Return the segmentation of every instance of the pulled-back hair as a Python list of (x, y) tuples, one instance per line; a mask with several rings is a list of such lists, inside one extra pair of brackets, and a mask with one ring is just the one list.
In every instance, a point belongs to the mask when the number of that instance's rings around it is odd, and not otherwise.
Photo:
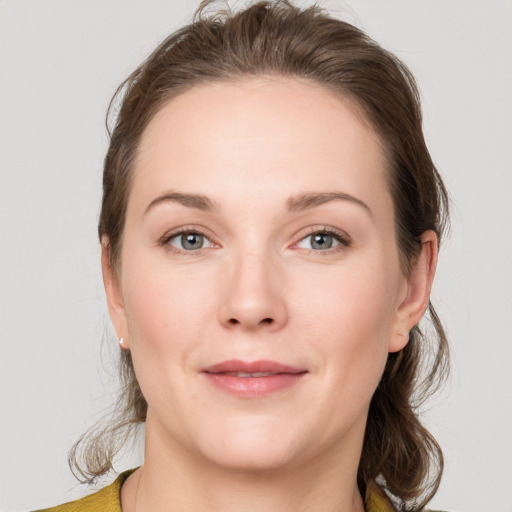
[[(442, 239), (448, 216), (448, 200), (446, 190), (430, 156), (424, 140), (419, 95), (415, 80), (406, 66), (356, 27), (331, 17), (318, 6), (300, 9), (287, 2), (258, 2), (234, 14), (227, 9), (208, 13), (205, 8), (210, 2), (202, 2), (191, 23), (169, 36), (116, 90), (109, 112), (119, 104), (104, 165), (103, 196), (99, 226), (99, 239), (107, 245), (113, 269), (119, 268), (121, 244), (135, 156), (144, 130), (157, 111), (172, 98), (199, 84), (264, 76), (291, 77), (306, 79), (333, 92), (354, 105), (379, 136), (387, 157), (389, 189), (393, 198), (399, 256), (404, 274), (409, 273), (421, 248), (420, 236), (427, 230), (433, 230)], [(433, 307), (429, 302), (428, 327), (425, 333), (417, 326), (411, 331), (409, 343), (399, 352), (389, 354), (384, 373), (371, 402), (358, 474), (358, 484), (363, 495), (369, 485), (381, 485), (400, 510), (418, 510), (437, 492), (444, 460), (439, 445), (418, 418), (418, 407), (441, 383), (448, 370), (447, 338)], [(145, 422), (147, 405), (137, 381), (129, 351), (120, 351), (120, 367), (123, 386), (113, 417), (106, 427), (93, 429), (79, 440), (70, 453), (70, 465), (80, 480), (91, 483), (111, 470), (114, 458), (135, 428)]]

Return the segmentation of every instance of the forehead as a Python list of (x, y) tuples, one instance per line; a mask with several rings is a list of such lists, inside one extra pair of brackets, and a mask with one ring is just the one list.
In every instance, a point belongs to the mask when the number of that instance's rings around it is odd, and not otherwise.
[(385, 174), (385, 157), (378, 137), (351, 102), (323, 87), (309, 81), (282, 77), (259, 77), (230, 82), (201, 84), (170, 100), (158, 111), (143, 133), (136, 160), (133, 192), (148, 199), (154, 193), (176, 188), (189, 192), (202, 193), (227, 200), (232, 196), (249, 199), (279, 191), (287, 197), (306, 191), (338, 189), (372, 201), (372, 196), (387, 193)]

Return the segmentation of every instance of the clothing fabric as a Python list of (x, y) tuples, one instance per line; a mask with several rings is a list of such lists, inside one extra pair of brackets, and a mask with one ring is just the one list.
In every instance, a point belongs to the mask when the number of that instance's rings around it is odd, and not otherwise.
[(35, 511), (33, 512), (122, 512), (120, 500), (120, 490), (122, 485), (129, 475), (135, 471), (135, 469), (122, 472), (114, 482), (95, 493), (80, 499), (47, 509)]
[[(95, 493), (80, 499), (54, 507), (33, 512), (122, 512), (120, 500), (120, 490), (122, 485), (129, 475), (135, 471), (134, 469), (121, 473), (113, 483)], [(385, 494), (380, 488), (374, 486), (368, 489), (365, 500), (366, 504), (366, 512), (394, 512), (395, 510), (393, 506)]]

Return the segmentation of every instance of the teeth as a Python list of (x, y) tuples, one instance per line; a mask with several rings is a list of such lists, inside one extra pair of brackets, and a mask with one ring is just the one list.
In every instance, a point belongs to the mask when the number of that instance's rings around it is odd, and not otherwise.
[(245, 378), (250, 377), (265, 377), (273, 375), (273, 373), (271, 372), (257, 372), (253, 373), (241, 372), (224, 372), (225, 375), (227, 375)]

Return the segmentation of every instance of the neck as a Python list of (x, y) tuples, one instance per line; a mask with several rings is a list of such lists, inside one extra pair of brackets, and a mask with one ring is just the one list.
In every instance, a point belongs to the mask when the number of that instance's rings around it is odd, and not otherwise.
[(199, 512), (262, 512), (304, 512), (331, 511), (364, 512), (363, 501), (359, 493), (356, 480), (357, 468), (362, 440), (358, 442), (346, 443), (349, 448), (342, 450), (337, 447), (327, 447), (326, 452), (305, 464), (290, 465), (263, 471), (244, 470), (221, 467), (199, 455), (193, 454), (177, 441), (171, 446), (163, 443), (158, 431), (148, 418), (145, 461), (143, 468), (134, 474), (126, 493), (123, 488), (123, 512), (165, 512), (183, 510), (191, 510)]

